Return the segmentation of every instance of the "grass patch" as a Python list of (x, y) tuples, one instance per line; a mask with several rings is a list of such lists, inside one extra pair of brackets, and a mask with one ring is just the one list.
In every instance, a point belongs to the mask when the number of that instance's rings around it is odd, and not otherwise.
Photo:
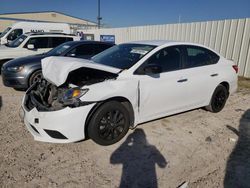
[(246, 78), (240, 77), (238, 79), (238, 86), (241, 90), (241, 88), (245, 88), (250, 89), (250, 78)]

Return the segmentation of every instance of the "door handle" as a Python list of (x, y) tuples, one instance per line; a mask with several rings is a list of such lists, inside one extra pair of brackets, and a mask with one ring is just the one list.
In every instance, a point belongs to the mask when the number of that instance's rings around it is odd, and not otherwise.
[(220, 75), (217, 73), (214, 74), (209, 75), (212, 77), (214, 77)]
[(188, 81), (188, 79), (181, 79), (176, 82), (179, 82), (180, 83)]

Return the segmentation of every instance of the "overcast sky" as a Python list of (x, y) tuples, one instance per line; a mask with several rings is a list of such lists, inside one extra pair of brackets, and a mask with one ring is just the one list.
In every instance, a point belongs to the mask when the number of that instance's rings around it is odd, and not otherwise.
[[(250, 17), (250, 0), (175, 0), (105, 0), (101, 0), (101, 15), (104, 19), (101, 22), (113, 27), (120, 27), (142, 25), (154, 24), (177, 23), (180, 16), (181, 22), (203, 21), (236, 18), (243, 18)], [(30, 12), (43, 11), (53, 11), (51, 10), (62, 12), (74, 16), (93, 21), (96, 21), (97, 13), (97, 0), (0, 0), (0, 13)]]

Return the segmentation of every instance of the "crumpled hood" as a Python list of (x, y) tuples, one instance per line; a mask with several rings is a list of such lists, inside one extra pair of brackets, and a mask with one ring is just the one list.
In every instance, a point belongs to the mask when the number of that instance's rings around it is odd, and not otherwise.
[(81, 68), (89, 68), (103, 71), (115, 74), (117, 74), (122, 70), (120, 69), (100, 64), (98, 64), (90, 60), (73, 58), (67, 57), (60, 57), (52, 56), (42, 59), (42, 71), (44, 78), (53, 84), (57, 86), (59, 86), (63, 84), (67, 79), (69, 73), (74, 70)]

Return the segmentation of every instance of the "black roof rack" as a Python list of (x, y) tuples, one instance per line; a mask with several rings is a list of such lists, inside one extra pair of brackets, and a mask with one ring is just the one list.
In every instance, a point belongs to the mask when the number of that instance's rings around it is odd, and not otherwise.
[(59, 33), (45, 32), (28, 32), (24, 34), (28, 34), (32, 36), (39, 35), (63, 35), (72, 36), (76, 36), (78, 35), (63, 33)]

